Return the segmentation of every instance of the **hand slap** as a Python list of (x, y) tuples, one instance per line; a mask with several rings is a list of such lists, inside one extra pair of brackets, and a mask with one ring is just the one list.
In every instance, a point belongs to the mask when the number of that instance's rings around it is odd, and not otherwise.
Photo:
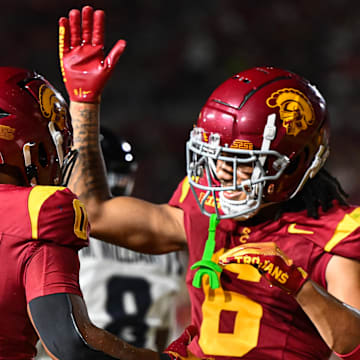
[(74, 9), (69, 12), (69, 18), (61, 17), (59, 20), (59, 54), (61, 71), (63, 78), (70, 100), (75, 101), (96, 103), (100, 101), (101, 93), (114, 68), (125, 48), (126, 44), (125, 40), (119, 40), (105, 58), (104, 54), (105, 14), (103, 10), (94, 10), (89, 6), (84, 6), (81, 15), (79, 10)]
[(301, 268), (294, 265), (292, 260), (287, 257), (275, 243), (271, 242), (266, 242), (262, 243), (250, 243), (238, 246), (224, 253), (219, 259), (219, 264), (224, 265), (233, 263), (244, 264), (248, 264), (253, 266), (272, 284), (282, 289), (288, 293), (294, 295), (298, 292), (308, 277), (306, 271)]

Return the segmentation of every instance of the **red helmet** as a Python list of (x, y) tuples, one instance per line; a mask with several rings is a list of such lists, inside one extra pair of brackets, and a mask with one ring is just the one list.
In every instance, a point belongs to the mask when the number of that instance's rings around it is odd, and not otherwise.
[(6, 67), (0, 67), (0, 164), (7, 164), (19, 169), (27, 186), (36, 184), (47, 185), (59, 184), (61, 179), (61, 169), (64, 163), (64, 159), (70, 148), (72, 141), (72, 131), (67, 104), (57, 90), (45, 79), (37, 73), (20, 68)]
[[(196, 127), (192, 131), (187, 146), (187, 172), (191, 186), (205, 191), (207, 196), (198, 201), (203, 212), (209, 215), (204, 205), (207, 197), (214, 196), (216, 211), (221, 218), (236, 217), (248, 217), (255, 213), (263, 202), (282, 202), (295, 196), (309, 178), (314, 176), (323, 165), (328, 155), (328, 140), (329, 136), (326, 103), (318, 90), (305, 79), (289, 71), (268, 67), (257, 67), (236, 74), (219, 86), (211, 95), (200, 113)], [(251, 178), (238, 185), (235, 172), (232, 186), (222, 187), (216, 179), (215, 163), (219, 159), (232, 164), (234, 169), (241, 163), (251, 164), (253, 171)], [(247, 199), (243, 201), (231, 201), (221, 194), (227, 190), (239, 190), (247, 193)], [(219, 214), (219, 206), (225, 215)], [(219, 196), (219, 204), (215, 199)]]

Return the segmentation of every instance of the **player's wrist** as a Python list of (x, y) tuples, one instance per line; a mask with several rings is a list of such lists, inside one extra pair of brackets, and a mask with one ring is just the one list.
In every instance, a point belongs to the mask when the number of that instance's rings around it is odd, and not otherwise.
[[(78, 148), (86, 146), (99, 146), (99, 132), (100, 104), (92, 103), (88, 103), (70, 101), (70, 111), (72, 122), (73, 127), (73, 131), (74, 147)], [(89, 139), (86, 137), (89, 136)]]
[(67, 88), (68, 95), (71, 102), (100, 104), (101, 100), (101, 92), (99, 91), (87, 90), (89, 91), (82, 90), (81, 88), (73, 89)]
[(77, 99), (71, 99), (70, 97), (70, 107), (73, 103), (73, 105), (77, 105), (81, 106), (81, 104), (86, 106), (87, 105), (99, 106), (101, 101), (101, 96), (99, 96), (99, 99), (95, 101), (85, 101)]
[(100, 96), (96, 99), (87, 100), (75, 99), (70, 99), (70, 102), (74, 102), (86, 104), (100, 104), (101, 102), (101, 98)]
[(71, 99), (69, 108), (73, 123), (76, 121), (77, 117), (80, 115), (83, 121), (86, 119), (92, 123), (98, 123), (99, 121), (100, 103), (90, 102), (86, 102), (72, 101)]

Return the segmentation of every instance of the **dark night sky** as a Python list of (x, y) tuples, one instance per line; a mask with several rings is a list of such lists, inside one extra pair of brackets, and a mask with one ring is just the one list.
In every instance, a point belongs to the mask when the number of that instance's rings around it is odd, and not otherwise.
[(2, 5), (0, 26), (2, 47), (1, 65), (33, 68), (44, 75), (65, 94), (58, 67), (57, 48), (58, 18), (67, 14), (70, 9), (88, 4), (105, 10), (107, 17), (106, 52), (120, 38), (127, 39), (128, 46), (103, 94), (102, 123), (135, 145), (139, 166), (135, 195), (156, 202), (166, 202), (177, 184), (185, 174), (185, 142), (203, 104), (214, 88), (234, 73), (258, 65), (270, 65), (286, 68), (302, 75), (316, 84), (328, 101), (332, 131), (332, 152), (328, 167), (341, 181), (353, 200), (360, 200), (360, 163), (359, 159), (360, 111), (359, 91), (360, 79), (360, 2), (333, 0), (323, 1), (303, 0), (295, 1), (185, 0), (176, 2), (161, 0), (136, 0), (72, 1), (25, 0), (8, 2)]

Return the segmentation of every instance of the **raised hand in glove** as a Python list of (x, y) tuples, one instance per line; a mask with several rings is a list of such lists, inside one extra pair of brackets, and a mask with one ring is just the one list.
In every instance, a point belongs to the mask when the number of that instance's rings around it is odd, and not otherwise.
[(219, 264), (224, 265), (233, 263), (244, 264), (248, 264), (254, 266), (271, 284), (280, 288), (290, 294), (295, 295), (300, 289), (308, 277), (308, 275), (305, 270), (293, 264), (293, 260), (289, 259), (283, 251), (273, 242), (266, 242), (262, 243), (250, 243), (238, 246), (224, 253), (219, 259)]
[(164, 353), (160, 355), (161, 360), (179, 360), (188, 358), (188, 352), (187, 347), (191, 342), (194, 337), (198, 334), (197, 328), (193, 325), (189, 325), (184, 331), (180, 337), (172, 342), (165, 350)]
[(59, 19), (59, 54), (61, 70), (63, 78), (70, 100), (80, 102), (96, 103), (100, 101), (100, 95), (118, 60), (125, 48), (126, 44), (125, 40), (119, 40), (105, 58), (104, 52), (105, 14), (102, 10), (95, 11), (89, 5), (82, 8), (82, 15), (78, 9), (71, 10), (68, 18), (63, 17)]

